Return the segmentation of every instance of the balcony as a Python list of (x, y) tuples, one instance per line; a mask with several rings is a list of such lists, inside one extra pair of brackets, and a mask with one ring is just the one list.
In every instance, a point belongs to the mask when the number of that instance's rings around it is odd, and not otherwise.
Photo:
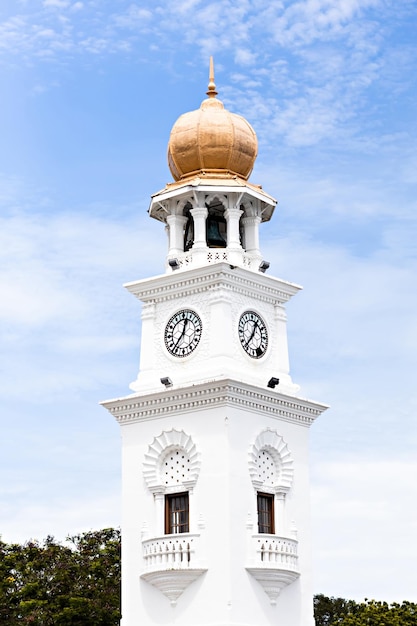
[(199, 534), (183, 533), (171, 535), (165, 535), (161, 537), (149, 539), (142, 542), (143, 556), (146, 571), (140, 577), (157, 588), (170, 600), (172, 607), (176, 604), (178, 598), (188, 586), (206, 571), (201, 565), (200, 561), (201, 557)]
[(283, 588), (297, 579), (299, 575), (298, 564), (298, 542), (296, 539), (267, 534), (257, 534), (251, 536), (250, 543), (250, 548), (249, 565), (246, 569), (261, 585), (268, 596), (272, 605), (275, 605), (278, 595)]

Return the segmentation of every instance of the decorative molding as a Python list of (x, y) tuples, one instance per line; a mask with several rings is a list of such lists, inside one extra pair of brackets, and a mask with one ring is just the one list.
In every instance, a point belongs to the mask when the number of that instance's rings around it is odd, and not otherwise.
[[(167, 487), (171, 487), (175, 483), (176, 488), (181, 485), (184, 489), (192, 489), (195, 485), (197, 481), (200, 468), (200, 456), (194, 443), (191, 437), (183, 431), (173, 429), (169, 431), (163, 431), (159, 436), (154, 438), (153, 442), (149, 446), (148, 451), (145, 455), (145, 460), (143, 466), (143, 473), (145, 481), (148, 487), (153, 493), (158, 492), (164, 492)], [(173, 469), (174, 476), (168, 476), (168, 472), (164, 472), (163, 464), (169, 453), (174, 453), (180, 451), (182, 452), (182, 458), (176, 462), (180, 467)]]
[(141, 578), (154, 586), (158, 589), (170, 600), (171, 606), (175, 607), (178, 599), (185, 590), (191, 584), (208, 570), (202, 569), (183, 569), (181, 570), (167, 570), (155, 571), (142, 574)]
[(204, 174), (200, 173), (194, 177), (185, 181), (179, 181), (167, 184), (165, 188), (158, 192), (152, 195), (149, 210), (151, 216), (163, 222), (167, 211), (164, 204), (177, 200), (187, 199), (191, 202), (198, 202), (198, 196), (203, 196), (213, 193), (217, 195), (221, 194), (227, 197), (236, 195), (240, 198), (239, 203), (244, 205), (245, 207), (253, 202), (260, 205), (262, 212), (263, 221), (268, 221), (271, 217), (277, 202), (275, 199), (264, 191), (261, 186), (252, 184), (237, 177), (229, 178), (225, 179), (220, 176), (215, 178), (205, 178)]
[(180, 388), (147, 394), (134, 394), (120, 399), (105, 401), (101, 403), (115, 418), (121, 424), (125, 424), (140, 421), (157, 419), (164, 416), (196, 411), (221, 406), (235, 406), (255, 413), (269, 416), (277, 419), (295, 423), (308, 427), (329, 406), (304, 399), (257, 387), (229, 379), (214, 380), (205, 383), (185, 386)]
[(157, 303), (198, 294), (207, 294), (208, 290), (218, 287), (222, 287), (232, 293), (242, 294), (249, 297), (255, 297), (259, 301), (266, 302), (272, 304), (284, 304), (302, 288), (298, 285), (269, 276), (251, 271), (239, 267), (233, 268), (226, 262), (217, 262), (215, 264), (192, 269), (179, 273), (171, 273), (153, 278), (124, 284), (128, 291), (143, 302), (153, 301)]
[[(283, 438), (275, 431), (268, 428), (260, 433), (251, 447), (249, 453), (249, 472), (251, 477), (252, 483), (256, 490), (262, 489), (276, 493), (288, 492), (291, 486), (293, 478), (293, 461), (287, 445)], [(260, 462), (269, 463), (269, 468), (260, 468)], [(262, 462), (262, 454), (265, 453), (265, 460)]]
[(249, 573), (260, 583), (270, 600), (271, 605), (275, 606), (278, 597), (281, 590), (293, 582), (299, 577), (299, 573), (285, 570), (277, 569), (251, 568), (246, 568)]

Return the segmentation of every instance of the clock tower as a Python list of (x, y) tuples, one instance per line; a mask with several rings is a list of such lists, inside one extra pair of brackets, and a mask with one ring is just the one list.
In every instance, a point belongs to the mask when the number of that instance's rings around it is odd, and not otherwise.
[(277, 202), (260, 187), (248, 181), (257, 155), (257, 140), (254, 130), (244, 118), (226, 110), (217, 95), (211, 61), (208, 93), (198, 110), (181, 115), (172, 128), (168, 148), (168, 162), (174, 181), (152, 197), (148, 214), (163, 224), (169, 238), (165, 274), (126, 284), (126, 288), (143, 303), (140, 367), (130, 395), (102, 403), (120, 423), (122, 438), (122, 626), (273, 626), (314, 626), (309, 505), (308, 454), (309, 426), (327, 406), (300, 397), (289, 371), (285, 306), (300, 286), (267, 274), (269, 263), (264, 259), (259, 246), (259, 226), (270, 221)]

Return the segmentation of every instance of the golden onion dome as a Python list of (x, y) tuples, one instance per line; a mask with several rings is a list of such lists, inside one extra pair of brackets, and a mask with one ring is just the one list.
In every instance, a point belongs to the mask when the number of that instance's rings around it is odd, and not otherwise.
[(197, 175), (203, 175), (210, 177), (230, 178), (237, 176), (247, 180), (253, 168), (257, 154), (257, 138), (255, 132), (249, 123), (241, 116), (227, 111), (221, 101), (216, 98), (217, 93), (214, 81), (213, 61), (211, 57), (209, 83), (207, 94), (208, 98), (203, 101), (199, 109), (181, 115), (175, 123), (171, 131), (168, 147), (168, 165), (175, 181)]

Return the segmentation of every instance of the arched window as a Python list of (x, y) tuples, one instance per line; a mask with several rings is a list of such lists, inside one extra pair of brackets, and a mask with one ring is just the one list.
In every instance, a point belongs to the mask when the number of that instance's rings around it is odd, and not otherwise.
[(283, 527), (286, 523), (283, 509), (285, 497), (291, 486), (293, 477), (293, 462), (287, 445), (281, 436), (275, 431), (266, 429), (258, 435), (249, 452), (249, 470), (252, 482), (257, 498), (257, 509), (258, 533), (264, 533), (273, 534), (283, 532)]
[(156, 528), (156, 534), (162, 533), (171, 534), (190, 532), (190, 499), (189, 495), (196, 483), (200, 467), (200, 456), (191, 437), (184, 432), (173, 429), (169, 431), (165, 431), (153, 440), (148, 449), (143, 468), (144, 477), (148, 488), (153, 494), (158, 507), (157, 514), (159, 531)]

